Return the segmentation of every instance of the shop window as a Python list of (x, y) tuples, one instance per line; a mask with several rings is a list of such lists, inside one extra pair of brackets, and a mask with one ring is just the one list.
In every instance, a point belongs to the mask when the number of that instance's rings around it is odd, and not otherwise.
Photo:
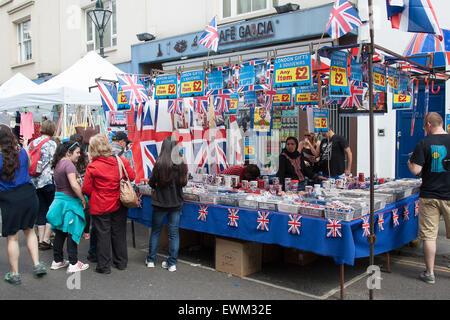
[(17, 24), (18, 38), (18, 62), (23, 63), (32, 59), (32, 51), (31, 30), (30, 31), (31, 24), (31, 20), (27, 20)]
[[(104, 32), (104, 36), (103, 40), (104, 48), (112, 47), (117, 45), (117, 29), (116, 6), (116, 0), (110, 1), (104, 1), (104, 8), (112, 11), (112, 15), (110, 20), (108, 23)], [(96, 50), (100, 48), (100, 44), (99, 35), (97, 29), (92, 21), (85, 12), (86, 26), (86, 40), (87, 51)]]
[(278, 0), (222, 0), (222, 18), (227, 18), (255, 12), (268, 9), (278, 5)]

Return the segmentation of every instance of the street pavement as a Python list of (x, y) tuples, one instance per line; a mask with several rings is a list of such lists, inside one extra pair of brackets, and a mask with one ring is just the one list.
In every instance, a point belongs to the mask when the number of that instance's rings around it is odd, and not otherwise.
[[(263, 264), (262, 271), (242, 278), (214, 270), (214, 248), (198, 245), (193, 245), (180, 250), (179, 261), (176, 272), (171, 273), (161, 267), (161, 263), (167, 254), (165, 249), (160, 250), (155, 269), (147, 269), (144, 263), (148, 248), (149, 229), (142, 225), (135, 223), (136, 248), (133, 247), (130, 222), (128, 222), (128, 249), (129, 259), (128, 268), (123, 271), (113, 268), (110, 275), (94, 273), (95, 264), (91, 264), (89, 269), (80, 273), (76, 277), (67, 274), (64, 269), (53, 271), (50, 266), (53, 259), (52, 250), (40, 251), (40, 259), (45, 262), (49, 270), (48, 275), (40, 279), (33, 278), (31, 260), (26, 248), (23, 232), (20, 237), (20, 271), (22, 275), (22, 285), (14, 286), (0, 281), (0, 300), (194, 300), (198, 301), (211, 300), (259, 300), (267, 302), (271, 300), (308, 300), (313, 301), (340, 300), (340, 267), (334, 264), (331, 258), (321, 257), (307, 266), (287, 264), (279, 260)], [(436, 264), (436, 283), (431, 285), (418, 280), (418, 274), (424, 270), (422, 247), (405, 246), (391, 252), (391, 273), (381, 272), (378, 289), (373, 290), (374, 300), (450, 300), (450, 270), (447, 266), (450, 262), (450, 241), (445, 238), (445, 229), (442, 221), (439, 234)], [(345, 286), (344, 300), (368, 300), (369, 296), (367, 268), (369, 264), (369, 258), (357, 259), (354, 266), (345, 266), (344, 271)], [(6, 238), (0, 238), (0, 270), (2, 278), (9, 268), (6, 250)], [(82, 239), (79, 246), (79, 260), (89, 263), (86, 259), (89, 241)], [(375, 257), (375, 264), (385, 266), (386, 254)]]

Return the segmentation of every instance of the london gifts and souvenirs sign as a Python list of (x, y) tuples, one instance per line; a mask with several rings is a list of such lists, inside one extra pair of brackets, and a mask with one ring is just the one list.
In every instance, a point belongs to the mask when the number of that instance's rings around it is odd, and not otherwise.
[(175, 73), (171, 75), (164, 75), (158, 76), (156, 77), (155, 86), (155, 98), (158, 99), (176, 99), (177, 97), (177, 87), (178, 77)]
[(310, 54), (300, 54), (291, 56), (276, 58), (274, 62), (274, 88), (288, 87), (299, 86), (310, 86), (312, 83), (311, 56)]
[(205, 90), (204, 84), (205, 74), (204, 70), (195, 71), (185, 72), (181, 74), (180, 81), (180, 97), (191, 97), (204, 96)]
[(348, 80), (347, 67), (347, 61), (348, 57), (347, 52), (341, 51), (336, 51), (332, 53), (331, 61), (330, 76), (330, 82), (329, 95), (332, 97), (346, 97), (350, 96), (350, 89)]

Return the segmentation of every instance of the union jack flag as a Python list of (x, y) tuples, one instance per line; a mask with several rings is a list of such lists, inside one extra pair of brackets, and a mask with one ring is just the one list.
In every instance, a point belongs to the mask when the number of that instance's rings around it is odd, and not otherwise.
[(341, 108), (345, 109), (346, 108), (350, 108), (350, 109), (354, 107), (361, 108), (363, 105), (363, 101), (364, 87), (358, 86), (356, 81), (352, 81), (350, 87), (351, 96), (344, 99), (344, 100), (341, 105)]
[(197, 219), (202, 221), (205, 222), (207, 218), (208, 212), (208, 206), (206, 206), (200, 205), (200, 207), (199, 212), (198, 210), (199, 215)]
[(205, 132), (202, 127), (194, 127), (192, 130), (192, 142), (193, 146), (194, 164), (196, 165), (198, 172), (205, 168), (206, 172), (209, 172), (209, 166), (208, 168), (209, 160), (209, 152), (208, 141), (206, 138), (206, 132), (209, 136), (209, 130)]
[(210, 23), (206, 28), (199, 40), (199, 43), (203, 45), (207, 48), (217, 52), (219, 40), (219, 36), (217, 27), (216, 22), (216, 17), (213, 17), (213, 18)]
[(214, 108), (216, 112), (221, 114), (225, 112), (228, 112), (230, 104), (230, 95), (216, 95), (218, 96), (214, 96)]
[(118, 81), (123, 91), (126, 96), (127, 100), (130, 105), (140, 104), (144, 105), (145, 102), (149, 100), (148, 93), (147, 95), (147, 90), (140, 79), (137, 75), (123, 74), (117, 74)]
[[(236, 65), (229, 66), (231, 65), (223, 65), (225, 66), (220, 66), (213, 68), (212, 68), (210, 72), (222, 72), (222, 76), (224, 73), (227, 77), (230, 72), (233, 78), (229, 79), (223, 79), (223, 86), (227, 89), (209, 89), (205, 92), (207, 96), (224, 94), (230, 94), (235, 92), (236, 82), (235, 69), (236, 71), (237, 67)], [(206, 77), (206, 87), (209, 88), (208, 85), (208, 77)]]
[(259, 211), (258, 210), (258, 215), (257, 220), (258, 224), (257, 226), (257, 230), (268, 231), (269, 231), (269, 212)]
[(379, 216), (378, 225), (379, 231), (383, 231), (384, 229), (384, 217), (382, 212)]
[(102, 101), (102, 105), (105, 112), (108, 111), (117, 111), (117, 103), (118, 93), (117, 89), (113, 84), (109, 84), (105, 82), (101, 81), (97, 81), (97, 85), (101, 95)]
[(209, 98), (207, 97), (196, 97), (193, 102), (194, 104), (194, 112), (196, 112), (200, 114), (206, 114), (208, 110), (209, 100)]
[(398, 212), (398, 208), (392, 210), (393, 220), (393, 224), (394, 226), (398, 226), (399, 224), (399, 220), (398, 222), (399, 217)]
[(363, 233), (363, 237), (366, 236), (366, 237), (370, 235), (370, 231), (369, 216), (364, 216), (363, 218), (362, 216), (363, 224), (362, 222)]
[(430, 0), (387, 0), (386, 3), (388, 19), (391, 21), (392, 28), (407, 32), (424, 33), (430, 33), (435, 35), (440, 41), (443, 38), (442, 33), (439, 27), (438, 21)]
[(227, 141), (226, 136), (226, 130), (224, 125), (221, 125), (211, 131), (211, 128), (210, 131), (209, 150), (210, 154), (213, 158), (213, 161), (215, 161), (216, 167), (217, 172), (221, 172), (229, 167), (226, 154), (227, 147), (226, 145)]
[(419, 212), (419, 200), (416, 200), (415, 203), (415, 212), (414, 216), (418, 216)]
[(409, 212), (408, 205), (405, 205), (404, 208), (403, 216), (404, 220), (405, 221), (409, 220)]
[(182, 114), (183, 101), (180, 97), (179, 99), (171, 100), (168, 101), (168, 112), (172, 114)]
[(288, 232), (294, 234), (300, 235), (301, 219), (301, 215), (291, 214), (289, 216), (289, 221), (288, 223), (289, 227)]
[(239, 209), (236, 209), (228, 208), (229, 213), (228, 215), (229, 223), (228, 221), (228, 226), (233, 227), (238, 227), (238, 223), (239, 217), (238, 215)]
[(328, 219), (329, 224), (326, 225), (327, 231), (328, 229), (327, 237), (331, 237), (336, 238), (337, 236), (342, 237), (341, 228), (342, 227), (339, 220), (333, 219)]
[(361, 26), (362, 24), (361, 20), (357, 12), (350, 3), (346, 0), (336, 0), (330, 14), (328, 23), (326, 27), (326, 32), (330, 35), (332, 39), (337, 39), (341, 37), (355, 28)]

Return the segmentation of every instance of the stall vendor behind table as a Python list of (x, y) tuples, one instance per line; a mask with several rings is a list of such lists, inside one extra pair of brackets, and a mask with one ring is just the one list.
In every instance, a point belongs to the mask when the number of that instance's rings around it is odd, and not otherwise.
[(311, 167), (307, 167), (305, 163), (305, 159), (302, 155), (298, 150), (299, 142), (295, 137), (288, 137), (286, 140), (286, 147), (282, 151), (279, 157), (279, 168), (277, 174), (284, 191), (284, 183), (286, 178), (299, 181), (299, 189), (304, 189), (305, 183), (305, 176), (312, 180), (318, 180), (322, 179), (317, 175), (319, 174), (314, 173)]
[[(348, 142), (345, 137), (338, 135), (334, 133), (331, 127), (329, 127), (329, 131), (325, 133), (325, 138), (321, 142), (320, 147), (320, 151), (321, 159), (319, 164), (320, 168), (324, 175), (331, 177), (342, 175), (344, 172), (347, 176), (351, 173), (352, 159), (352, 153)], [(345, 166), (345, 155), (347, 155), (347, 166)]]
[(219, 173), (219, 174), (226, 175), (235, 175), (240, 177), (240, 181), (244, 180), (251, 181), (257, 180), (257, 179), (260, 175), (260, 170), (257, 165), (251, 164), (250, 164), (246, 166), (242, 166), (238, 165), (232, 166), (225, 170)]

